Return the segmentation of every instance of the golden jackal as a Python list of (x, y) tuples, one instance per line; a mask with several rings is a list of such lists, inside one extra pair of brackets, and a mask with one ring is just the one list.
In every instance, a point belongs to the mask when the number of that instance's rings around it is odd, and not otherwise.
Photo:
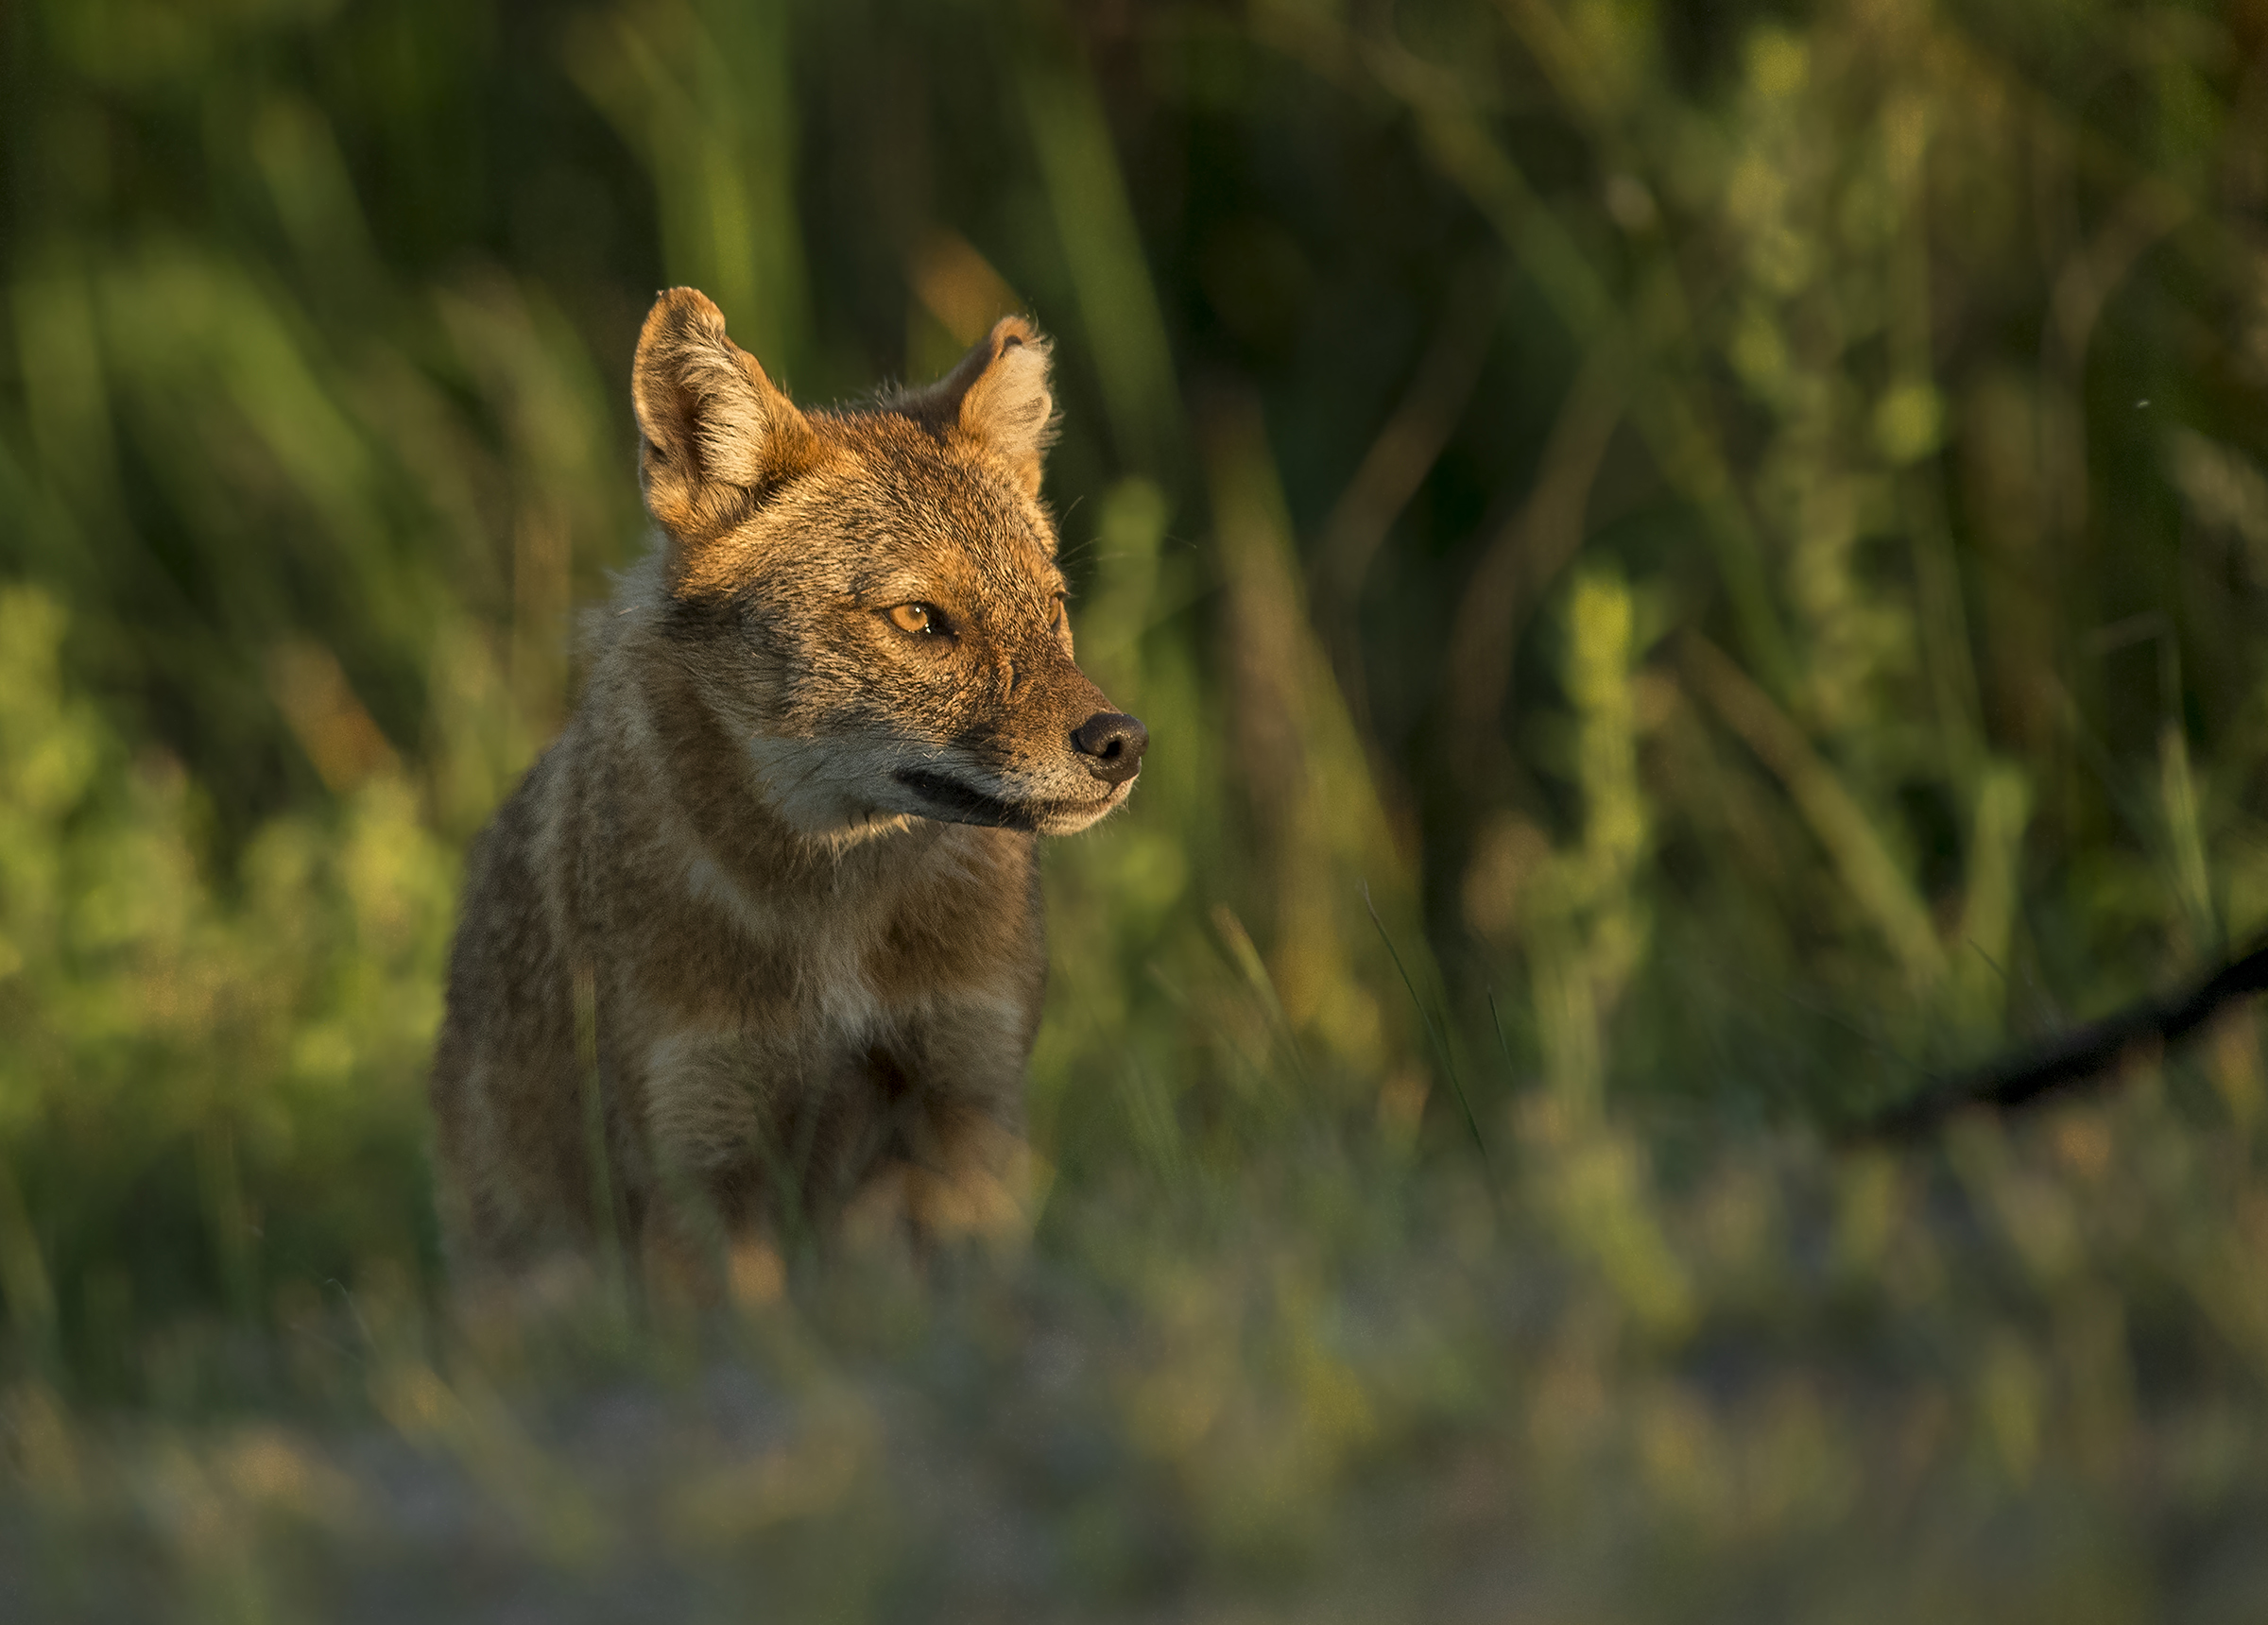
[(1020, 1141), (1022, 1073), (1039, 1021), (1045, 960), (1033, 835), (1085, 829), (1126, 799), (1147, 742), (1142, 723), (1118, 712), (1074, 664), (1053, 522), (1038, 493), (1055, 422), (1046, 341), (1022, 319), (1004, 318), (943, 381), (852, 410), (800, 411), (732, 341), (710, 299), (682, 287), (662, 294), (643, 327), (632, 372), (644, 500), (661, 536), (597, 625), (580, 707), (473, 847), (432, 1082), (443, 1229), (459, 1264), (506, 1267), (590, 1242), (604, 1225), (665, 1255), (765, 1229), (787, 1214), (825, 1227), (866, 1193), (929, 1232), (984, 1221)]

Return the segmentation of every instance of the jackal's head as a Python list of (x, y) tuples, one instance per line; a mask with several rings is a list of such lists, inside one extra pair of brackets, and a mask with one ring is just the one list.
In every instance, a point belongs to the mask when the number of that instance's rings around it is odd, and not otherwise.
[(696, 290), (664, 292), (644, 324), (633, 381), (646, 505), (666, 536), (662, 628), (716, 722), (747, 751), (765, 799), (805, 834), (833, 838), (907, 815), (1059, 834), (1086, 828), (1128, 795), (1148, 739), (1141, 722), (1118, 711), (1074, 663), (1054, 526), (1038, 495), (1055, 420), (1045, 340), (1023, 319), (1005, 317), (944, 380), (851, 411), (802, 412), (730, 337), (717, 307)]

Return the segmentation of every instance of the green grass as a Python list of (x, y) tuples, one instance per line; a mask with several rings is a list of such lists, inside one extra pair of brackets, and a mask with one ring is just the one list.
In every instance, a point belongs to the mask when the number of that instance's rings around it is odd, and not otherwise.
[[(1892, 1148), (1841, 1130), (1946, 1073), (2182, 978), (2268, 924), (2268, 175), (2259, 28), (2203, 8), (1847, 5), (1682, 15), (1610, 0), (1103, 9), (661, 0), (584, 9), (43, 0), (0, 29), (0, 1615), (11, 1618), (2252, 1618), (2268, 1594), (2257, 1531), (2268, 1500), (2268, 1124), (2252, 1013), (2071, 1103)], [(639, 548), (626, 365), (653, 287), (702, 284), (765, 364), (811, 401), (934, 373), (1009, 303), (1055, 333), (1068, 433), (1052, 464), (1083, 663), (1158, 742), (1128, 812), (1048, 852), (1053, 980), (1030, 1085), (1040, 1196), (1029, 1242), (935, 1259), (795, 1256), (703, 1313), (567, 1283), (511, 1306), (450, 1303), (433, 1240), (421, 1087), (463, 847), (571, 703), (570, 619)]]

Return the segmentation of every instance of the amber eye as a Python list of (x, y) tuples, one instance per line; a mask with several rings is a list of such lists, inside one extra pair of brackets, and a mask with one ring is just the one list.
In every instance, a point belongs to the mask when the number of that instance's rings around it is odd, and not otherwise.
[(1063, 595), (1057, 593), (1053, 602), (1051, 620), (1051, 626), (1060, 630), (1067, 623), (1067, 605)]
[(921, 603), (908, 603), (892, 607), (887, 613), (893, 624), (903, 632), (919, 635), (936, 635), (947, 631), (944, 617), (935, 607)]

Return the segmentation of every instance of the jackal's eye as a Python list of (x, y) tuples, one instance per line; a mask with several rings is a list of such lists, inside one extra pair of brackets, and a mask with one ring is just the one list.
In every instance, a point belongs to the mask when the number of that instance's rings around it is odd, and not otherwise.
[(918, 602), (896, 606), (887, 611), (889, 619), (902, 631), (919, 636), (935, 636), (947, 634), (950, 629), (943, 613), (934, 606)]
[(1050, 624), (1052, 629), (1060, 630), (1067, 624), (1067, 605), (1065, 595), (1057, 592), (1052, 602)]

